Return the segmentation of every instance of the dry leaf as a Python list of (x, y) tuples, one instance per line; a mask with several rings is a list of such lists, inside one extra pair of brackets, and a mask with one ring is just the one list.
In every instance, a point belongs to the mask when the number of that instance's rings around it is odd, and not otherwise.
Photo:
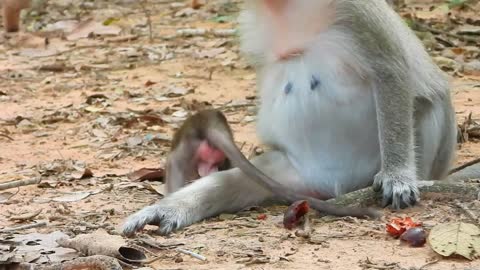
[(4, 193), (0, 193), (0, 203), (4, 203), (9, 200), (9, 199), (15, 195), (14, 193), (6, 192), (2, 192)]
[(133, 181), (143, 181), (147, 180), (152, 181), (163, 181), (164, 174), (164, 170), (163, 169), (151, 168), (143, 168), (129, 174), (127, 177)]
[(439, 224), (432, 229), (428, 238), (430, 245), (434, 251), (443, 256), (459, 255), (471, 260), (477, 257), (480, 253), (480, 230), (476, 225), (464, 223), (448, 223), (444, 224)]
[(10, 253), (22, 258), (21, 262), (35, 262), (36, 264), (60, 262), (70, 260), (79, 256), (73, 249), (67, 248), (59, 247), (55, 240), (68, 236), (60, 231), (56, 231), (49, 234), (42, 234), (36, 233), (16, 235), (11, 241), (14, 242), (15, 249)]
[(72, 192), (66, 193), (66, 195), (52, 199), (52, 201), (61, 202), (72, 202), (79, 201), (86, 198), (91, 195), (101, 192), (101, 190), (94, 190), (92, 191)]
[(86, 168), (75, 171), (70, 175), (75, 179), (83, 179), (93, 177), (93, 173), (89, 168)]
[(88, 37), (93, 34), (94, 35), (103, 36), (107, 35), (111, 35), (115, 36), (120, 34), (121, 30), (119, 27), (110, 25), (108, 26), (104, 25), (100, 22), (92, 21), (94, 20), (90, 19), (89, 20), (79, 23), (75, 29), (65, 38), (70, 41)]
[(65, 237), (61, 238), (56, 241), (60, 246), (67, 248), (71, 248), (76, 250), (87, 256), (96, 255), (104, 255), (117, 258), (129, 262), (134, 262), (145, 261), (147, 258), (143, 251), (135, 247), (128, 246), (127, 241), (118, 235), (111, 235), (102, 229), (100, 229), (90, 234), (85, 234), (79, 235), (72, 239)]
[(153, 191), (160, 195), (165, 195), (166, 193), (166, 189), (165, 184), (157, 182), (146, 182), (145, 184), (148, 189)]

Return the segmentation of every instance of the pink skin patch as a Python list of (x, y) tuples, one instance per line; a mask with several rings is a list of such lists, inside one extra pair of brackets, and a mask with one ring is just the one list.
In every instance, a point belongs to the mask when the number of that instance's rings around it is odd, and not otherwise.
[(202, 142), (198, 148), (196, 153), (196, 157), (198, 161), (197, 166), (198, 173), (200, 177), (203, 177), (218, 171), (218, 167), (224, 162), (226, 158), (225, 154), (221, 151), (212, 146), (206, 141), (202, 141)]
[[(303, 55), (307, 46), (316, 35), (327, 28), (332, 24), (335, 17), (334, 8), (327, 3), (324, 7), (313, 4), (311, 5), (313, 9), (319, 9), (319, 12), (310, 12), (307, 10), (296, 10), (295, 1), (289, 0), (262, 0), (272, 25), (273, 34), (272, 45), (275, 59), (278, 61), (283, 61)], [(300, 24), (297, 19), (301, 14), (305, 17), (299, 19), (307, 24)]]
[(274, 30), (274, 49), (273, 49), (276, 60), (286, 60), (303, 54), (304, 49), (295, 45), (288, 43), (292, 43), (291, 37), (288, 37), (289, 31), (289, 26), (285, 19), (285, 13), (288, 8), (289, 0), (264, 0), (264, 3), (270, 15)]

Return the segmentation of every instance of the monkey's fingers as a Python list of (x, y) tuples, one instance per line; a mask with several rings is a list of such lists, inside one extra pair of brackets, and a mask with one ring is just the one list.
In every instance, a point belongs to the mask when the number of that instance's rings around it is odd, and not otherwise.
[(159, 227), (157, 233), (161, 235), (166, 235), (187, 225), (185, 219), (186, 215), (182, 214), (184, 213), (178, 209), (167, 207), (163, 207), (160, 203), (158, 204), (152, 205), (144, 208), (138, 212), (130, 216), (127, 220), (123, 226), (123, 234), (128, 237), (132, 236), (137, 232), (145, 227), (145, 225), (154, 225)]
[(132, 237), (135, 233), (143, 229), (147, 225), (158, 225), (160, 220), (157, 214), (156, 205), (152, 205), (144, 208), (138, 212), (128, 217), (128, 218), (124, 225), (122, 230), (124, 235), (128, 237)]
[(401, 209), (409, 207), (414, 205), (419, 199), (420, 194), (418, 188), (416, 184), (416, 180), (412, 177), (407, 176), (407, 174), (402, 175), (400, 174), (390, 174), (381, 172), (375, 177), (375, 181), (373, 187), (375, 191), (382, 190), (383, 196), (382, 204), (384, 208), (389, 205), (394, 209)]

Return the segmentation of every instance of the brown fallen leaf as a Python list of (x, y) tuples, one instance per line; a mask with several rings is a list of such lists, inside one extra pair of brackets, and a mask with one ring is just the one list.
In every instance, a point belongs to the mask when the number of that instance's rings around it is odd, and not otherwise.
[(83, 168), (85, 169), (74, 171), (71, 175), (73, 178), (78, 180), (83, 179), (89, 178), (93, 177), (93, 172), (88, 168)]
[(90, 234), (79, 235), (74, 238), (70, 239), (66, 237), (61, 238), (56, 241), (61, 247), (70, 248), (74, 249), (87, 256), (96, 255), (104, 255), (116, 258), (126, 262), (133, 262), (138, 263), (146, 260), (147, 258), (143, 251), (135, 247), (128, 246), (125, 239), (118, 235), (111, 235), (102, 229), (100, 229)]
[(142, 168), (140, 169), (129, 174), (128, 173), (128, 178), (133, 181), (143, 181), (147, 180), (152, 181), (161, 181), (163, 182), (165, 174), (163, 169), (159, 168)]
[(19, 261), (27, 263), (34, 262), (37, 264), (52, 263), (66, 261), (78, 257), (78, 253), (74, 250), (69, 248), (61, 247), (55, 241), (63, 237), (68, 237), (67, 235), (59, 231), (55, 231), (49, 234), (32, 233), (28, 234), (19, 234), (9, 240), (16, 244), (14, 244), (15, 249), (9, 253), (22, 259)]
[(144, 83), (145, 87), (147, 87), (157, 84), (157, 82), (154, 82), (150, 80), (146, 80), (148, 81)]
[(122, 29), (116, 26), (108, 25), (109, 26), (104, 25), (100, 22), (97, 22), (92, 19), (90, 19), (79, 23), (76, 28), (72, 30), (70, 34), (65, 38), (70, 41), (91, 37), (91, 35), (104, 36), (115, 36), (119, 35)]
[(28, 213), (17, 215), (10, 216), (9, 219), (15, 221), (23, 221), (30, 220), (39, 215), (42, 211), (42, 209), (37, 209), (39, 210), (29, 213)]

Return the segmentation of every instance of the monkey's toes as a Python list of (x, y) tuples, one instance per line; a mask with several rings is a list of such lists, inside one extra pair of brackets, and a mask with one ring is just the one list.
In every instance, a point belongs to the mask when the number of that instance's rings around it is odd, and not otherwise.
[(143, 229), (146, 224), (147, 224), (145, 220), (138, 216), (133, 215), (129, 217), (125, 223), (122, 228), (122, 234), (127, 237), (131, 237), (135, 235), (135, 233)]
[(137, 232), (143, 229), (147, 225), (154, 225), (159, 227), (156, 232), (161, 235), (167, 235), (174, 231), (182, 228), (189, 224), (184, 220), (189, 215), (184, 215), (182, 209), (166, 207), (157, 204), (155, 205), (149, 206), (130, 216), (125, 223), (123, 227), (123, 234), (128, 237), (132, 236)]
[(375, 182), (373, 187), (377, 192), (379, 189), (383, 190), (383, 207), (390, 205), (392, 209), (401, 209), (414, 206), (419, 199), (419, 190), (417, 186), (416, 179), (405, 174), (388, 174), (380, 173), (375, 177)]

